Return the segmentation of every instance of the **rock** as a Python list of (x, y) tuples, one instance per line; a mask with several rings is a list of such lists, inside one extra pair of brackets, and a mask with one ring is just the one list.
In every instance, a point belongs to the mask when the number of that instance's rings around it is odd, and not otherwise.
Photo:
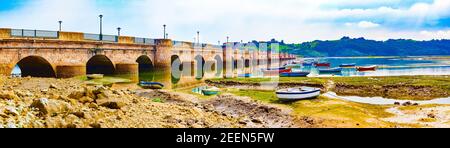
[(73, 124), (67, 124), (65, 128), (73, 129), (78, 127), (76, 126), (78, 125)]
[(98, 123), (94, 123), (89, 125), (90, 126), (93, 128), (101, 128), (101, 125)]
[(69, 103), (57, 100), (50, 100), (46, 98), (42, 98), (34, 101), (33, 102), (31, 106), (32, 107), (40, 110), (40, 115), (47, 115), (54, 116), (58, 114), (70, 112), (72, 109), (71, 105)]
[(90, 103), (88, 106), (89, 108), (98, 109), (98, 105), (94, 103)]
[(94, 102), (94, 99), (91, 98), (87, 96), (85, 96), (81, 98), (78, 100), (80, 103), (89, 103)]
[(399, 102), (395, 102), (394, 105), (401, 105), (401, 103)]
[(83, 112), (73, 112), (75, 113), (71, 113), (79, 118), (85, 118), (85, 113)]
[(419, 103), (414, 103), (413, 106), (419, 106)]
[(48, 87), (51, 89), (58, 89), (58, 87), (54, 84), (52, 84)]
[(85, 90), (78, 90), (73, 92), (67, 97), (78, 100), (79, 99), (85, 96)]
[(8, 107), (4, 107), (2, 110), (1, 108), (0, 111), (3, 110), (3, 114), (4, 113), (7, 115), (18, 116), (19, 114), (19, 112), (15, 109), (17, 108), (10, 106), (6, 106)]
[(435, 119), (436, 117), (436, 115), (432, 113), (431, 113), (427, 115), (430, 119), (431, 118)]
[(120, 99), (99, 99), (97, 100), (96, 101), (98, 105), (112, 109), (120, 109), (127, 104), (122, 100)]
[(7, 126), (5, 127), (8, 128), (16, 128), (18, 127), (14, 124), (16, 123), (8, 122)]
[(252, 121), (253, 123), (262, 124), (263, 122), (264, 121), (260, 118), (253, 118)]
[(412, 104), (413, 103), (409, 101), (402, 104), (404, 106), (411, 106)]
[(5, 92), (0, 92), (0, 97), (1, 99), (10, 100), (17, 100), (20, 98), (12, 91), (3, 91)]

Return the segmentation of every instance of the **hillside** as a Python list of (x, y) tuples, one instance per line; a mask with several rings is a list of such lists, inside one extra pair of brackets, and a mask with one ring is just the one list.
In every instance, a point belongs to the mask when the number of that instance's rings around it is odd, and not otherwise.
[(367, 40), (363, 38), (358, 38), (354, 39), (347, 37), (345, 37), (339, 40), (329, 41), (317, 41), (307, 42), (300, 44), (280, 44), (280, 50), (294, 54), (306, 57), (338, 57), (361, 56), (415, 56), (438, 55), (450, 55), (450, 40), (442, 40), (420, 41), (400, 39), (383, 41)]

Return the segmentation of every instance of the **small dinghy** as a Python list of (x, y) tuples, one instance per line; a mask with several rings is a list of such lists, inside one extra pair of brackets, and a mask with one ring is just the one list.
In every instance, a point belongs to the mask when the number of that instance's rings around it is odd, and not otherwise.
[(100, 79), (104, 78), (104, 75), (102, 74), (90, 74), (86, 76), (88, 77), (87, 78), (92, 80), (93, 79)]
[(139, 85), (143, 88), (146, 89), (160, 89), (164, 88), (164, 85), (161, 83), (155, 82), (151, 82), (141, 81)]
[(357, 70), (361, 72), (368, 71), (376, 71), (377, 70), (377, 66), (373, 65), (375, 66), (360, 67), (357, 67)]
[(246, 74), (239, 74), (238, 77), (241, 77), (248, 78), (252, 76), (252, 74), (248, 73)]
[(331, 67), (331, 63), (316, 63), (315, 66), (318, 67)]
[(202, 89), (202, 93), (207, 96), (215, 95), (219, 94), (220, 90), (219, 88), (215, 87), (207, 87), (204, 89)]
[(312, 99), (316, 98), (320, 95), (321, 91), (322, 90), (318, 88), (306, 87), (303, 87), (299, 88), (295, 88), (283, 89), (276, 91), (277, 97), (278, 97), (280, 101), (294, 101), (308, 99)]
[(303, 66), (308, 67), (313, 66), (315, 64), (311, 62), (309, 63), (303, 63)]
[(341, 64), (340, 67), (343, 68), (351, 68), (356, 67), (356, 64), (352, 63), (353, 64)]
[(329, 69), (319, 69), (319, 73), (322, 74), (338, 74), (342, 72), (342, 68), (331, 68)]
[(288, 68), (301, 68), (302, 66), (302, 64), (286, 64), (285, 67)]
[(306, 77), (311, 73), (309, 72), (289, 72), (287, 73), (282, 73), (281, 72), (280, 77)]
[(268, 70), (263, 70), (264, 75), (275, 76), (277, 76), (281, 73), (287, 73), (292, 72), (292, 69), (266, 69)]

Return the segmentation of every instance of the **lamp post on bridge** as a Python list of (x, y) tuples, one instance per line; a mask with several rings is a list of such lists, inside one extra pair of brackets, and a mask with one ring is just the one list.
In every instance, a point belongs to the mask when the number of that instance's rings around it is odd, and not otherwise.
[(164, 24), (163, 26), (164, 30), (164, 39), (166, 39), (166, 34), (167, 36), (166, 31), (166, 26), (168, 25)]
[(62, 25), (63, 21), (58, 21), (59, 25), (59, 32), (63, 31), (62, 30)]
[(227, 43), (229, 43), (229, 36), (227, 36)]
[(118, 36), (122, 35), (121, 34), (121, 29), (123, 28), (119, 27), (117, 28), (118, 32)]
[(170, 38), (169, 37), (169, 34), (167, 32), (166, 34), (166, 39)]
[(100, 16), (99, 14), (100, 22), (100, 38), (98, 39), (103, 40), (102, 26), (103, 22), (102, 21), (103, 17), (102, 13)]
[(200, 36), (199, 38), (200, 31), (197, 31), (197, 43), (200, 44)]

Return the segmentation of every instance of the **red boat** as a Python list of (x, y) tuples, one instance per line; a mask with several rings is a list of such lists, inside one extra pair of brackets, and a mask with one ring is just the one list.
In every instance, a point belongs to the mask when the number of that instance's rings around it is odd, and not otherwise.
[(316, 63), (315, 66), (318, 67), (331, 67), (331, 63)]
[(275, 70), (273, 69), (263, 70), (264, 75), (275, 76), (277, 76), (281, 73), (288, 73), (292, 72), (292, 69), (288, 68), (290, 69), (285, 69)]
[(377, 70), (377, 66), (369, 66), (365, 67), (357, 67), (356, 69), (361, 72), (362, 71), (376, 71)]

